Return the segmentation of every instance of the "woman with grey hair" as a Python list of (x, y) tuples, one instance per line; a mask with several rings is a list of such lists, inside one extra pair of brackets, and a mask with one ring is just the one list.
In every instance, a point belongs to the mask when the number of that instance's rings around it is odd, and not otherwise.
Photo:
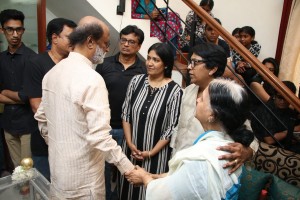
[[(201, 123), (195, 118), (196, 106), (196, 99), (202, 95), (204, 90), (210, 82), (217, 78), (222, 76), (226, 67), (227, 57), (222, 47), (211, 43), (203, 43), (203, 44), (194, 46), (192, 49), (192, 54), (190, 59), (190, 63), (188, 67), (191, 80), (191, 84), (184, 90), (177, 129), (177, 131), (173, 134), (170, 146), (173, 148), (173, 156), (178, 151), (192, 146), (193, 142), (197, 138), (199, 133), (204, 132), (204, 129)], [(247, 160), (251, 159), (251, 157), (259, 146), (255, 140), (251, 145), (251, 147), (246, 147), (237, 142), (218, 148), (229, 152), (231, 152), (220, 156), (220, 159), (227, 159), (228, 161), (223, 167), (233, 167), (229, 172), (231, 173), (235, 170)]]
[(204, 133), (200, 133), (192, 146), (176, 153), (173, 158), (169, 161), (169, 172), (164, 174), (150, 174), (138, 166), (132, 171), (126, 174), (127, 180), (133, 184), (143, 184), (147, 187), (146, 196), (146, 200), (157, 199), (237, 199), (240, 187), (240, 178), (242, 171), (242, 166), (230, 175), (227, 169), (222, 168), (226, 161), (217, 159), (224, 152), (216, 150), (216, 146), (225, 145), (232, 142), (238, 142), (248, 147), (254, 138), (253, 133), (246, 128), (244, 124), (249, 111), (248, 102), (248, 98), (246, 90), (235, 82), (224, 79), (215, 79), (209, 83), (208, 87), (203, 92), (202, 96), (197, 98), (196, 118), (200, 121), (205, 131)]

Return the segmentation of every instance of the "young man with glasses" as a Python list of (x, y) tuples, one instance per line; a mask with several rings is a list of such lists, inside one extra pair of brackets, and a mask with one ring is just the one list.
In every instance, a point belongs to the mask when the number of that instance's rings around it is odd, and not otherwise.
[(34, 126), (35, 121), (29, 104), (28, 99), (23, 90), (23, 73), (26, 61), (36, 53), (22, 43), (22, 37), (25, 30), (24, 25), (24, 14), (20, 11), (12, 9), (2, 10), (0, 14), (1, 29), (7, 40), (8, 44), (8, 49), (0, 53), (0, 88), (1, 92), (0, 99), (0, 103), (5, 104), (3, 115), (3, 126), (5, 137), (12, 160), (15, 167), (19, 165), (21, 160), (26, 157), (31, 157), (30, 142), (31, 133)]
[[(144, 40), (144, 34), (142, 30), (137, 27), (132, 25), (128, 25), (120, 31), (119, 52), (115, 55), (104, 59), (104, 63), (97, 66), (96, 70), (103, 78), (106, 84), (107, 89), (109, 94), (109, 101), (111, 112), (111, 117), (110, 124), (112, 128), (111, 133), (112, 137), (117, 141), (118, 145), (121, 145), (123, 138), (124, 134), (123, 132), (121, 115), (122, 111), (122, 107), (125, 97), (128, 85), (131, 79), (134, 75), (146, 73), (145, 63), (137, 56), (138, 51), (139, 51)], [(105, 173), (106, 183), (106, 194), (107, 200), (111, 198), (111, 186), (110, 182), (111, 172), (110, 165), (106, 163)]]

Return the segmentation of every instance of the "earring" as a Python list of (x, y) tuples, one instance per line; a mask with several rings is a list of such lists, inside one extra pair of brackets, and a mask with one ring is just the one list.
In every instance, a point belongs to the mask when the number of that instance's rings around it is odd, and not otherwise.
[(167, 67), (166, 65), (164, 69), (167, 69)]

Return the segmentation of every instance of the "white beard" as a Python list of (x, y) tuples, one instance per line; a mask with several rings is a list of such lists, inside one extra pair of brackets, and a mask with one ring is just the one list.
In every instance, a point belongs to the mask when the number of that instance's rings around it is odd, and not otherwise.
[(92, 58), (92, 63), (95, 64), (102, 64), (104, 60), (106, 52), (101, 48), (97, 45), (95, 53)]

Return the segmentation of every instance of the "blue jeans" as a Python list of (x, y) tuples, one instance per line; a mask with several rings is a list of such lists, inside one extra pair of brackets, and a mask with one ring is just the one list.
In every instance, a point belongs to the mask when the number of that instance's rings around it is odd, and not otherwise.
[(34, 161), (34, 166), (46, 179), (50, 181), (50, 169), (49, 165), (48, 156), (36, 156), (32, 155), (33, 163)]
[[(110, 200), (112, 196), (111, 185), (111, 164), (106, 162), (105, 163), (105, 178), (106, 196), (106, 200)], [(110, 131), (110, 135), (111, 133), (113, 139), (116, 140), (117, 144), (120, 145), (122, 144), (123, 136), (124, 138), (124, 133), (123, 129), (113, 129)]]

